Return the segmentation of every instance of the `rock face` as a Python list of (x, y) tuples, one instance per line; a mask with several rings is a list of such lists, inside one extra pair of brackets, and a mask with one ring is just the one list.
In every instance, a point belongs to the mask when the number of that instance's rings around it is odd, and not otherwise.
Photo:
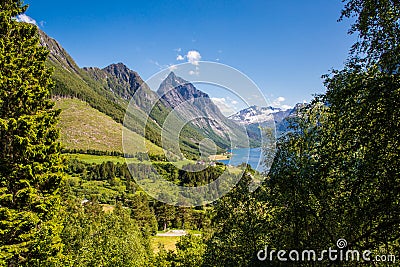
[(62, 46), (54, 39), (50, 37), (42, 31), (43, 30), (38, 29), (40, 40), (40, 45), (48, 49), (50, 53), (49, 54), (48, 59), (54, 63), (55, 64), (61, 65), (64, 69), (70, 72), (73, 72), (77, 74), (79, 73), (80, 69), (75, 62)]
[(130, 70), (127, 66), (122, 63), (118, 63), (116, 64), (112, 64), (102, 69), (97, 68), (95, 67), (83, 68), (84, 71), (95, 80), (103, 84), (104, 88), (110, 91), (128, 101), (133, 99), (138, 107), (138, 108), (149, 111), (157, 99), (157, 94), (150, 89), (137, 72)]
[(90, 67), (91, 68), (83, 68), (90, 76), (96, 80), (101, 82), (107, 85), (108, 89), (112, 91), (116, 94), (129, 101), (144, 82), (137, 72), (130, 70), (127, 66), (122, 63), (118, 63), (116, 64), (112, 64), (102, 69)]
[(224, 116), (216, 105), (215, 105), (207, 94), (197, 89), (194, 85), (171, 72), (161, 84), (157, 92), (161, 98), (161, 102), (166, 106), (174, 110), (186, 121), (190, 121), (204, 133), (208, 137), (215, 141), (216, 137), (219, 137), (219, 141), (227, 143), (231, 138), (236, 146), (244, 146), (243, 141), (247, 141), (245, 134), (244, 128), (231, 121)]

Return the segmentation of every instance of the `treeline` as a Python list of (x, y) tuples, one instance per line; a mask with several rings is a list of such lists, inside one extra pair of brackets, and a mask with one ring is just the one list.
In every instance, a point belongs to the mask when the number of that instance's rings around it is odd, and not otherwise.
[(64, 154), (83, 154), (101, 156), (111, 156), (118, 157), (131, 158), (135, 158), (139, 160), (140, 161), (150, 160), (155, 161), (167, 161), (167, 159), (165, 155), (159, 154), (154, 154), (142, 152), (138, 152), (134, 154), (123, 153), (118, 151), (109, 151), (90, 149), (74, 149), (62, 148), (61, 152)]

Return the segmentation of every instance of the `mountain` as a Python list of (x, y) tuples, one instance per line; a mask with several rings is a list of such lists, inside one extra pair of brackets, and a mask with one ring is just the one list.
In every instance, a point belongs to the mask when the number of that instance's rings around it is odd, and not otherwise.
[(244, 125), (247, 129), (249, 134), (254, 138), (260, 138), (260, 132), (259, 127), (271, 127), (275, 126), (278, 137), (279, 136), (288, 130), (288, 123), (286, 119), (290, 117), (295, 115), (296, 111), (303, 105), (298, 103), (294, 108), (285, 110), (279, 108), (271, 107), (265, 107), (251, 106), (236, 113), (228, 117), (231, 120), (241, 125)]
[(161, 102), (167, 107), (175, 110), (184, 121), (190, 121), (203, 134), (214, 141), (218, 146), (227, 148), (230, 147), (230, 139), (235, 146), (242, 147), (247, 146), (246, 142), (247, 138), (244, 130), (240, 130), (241, 126), (226, 118), (212, 101), (207, 94), (197, 89), (194, 85), (171, 72), (160, 85), (157, 92), (161, 99)]
[(243, 125), (247, 125), (255, 123), (259, 123), (266, 122), (274, 120), (275, 114), (280, 113), (282, 113), (282, 110), (278, 108), (270, 107), (266, 107), (250, 106), (250, 107), (242, 110), (228, 117), (230, 119), (238, 123)]
[[(124, 120), (129, 102), (130, 96), (133, 96), (136, 106), (129, 111), (130, 119), (126, 126), (132, 131), (140, 135), (150, 141), (155, 145), (165, 147), (166, 149), (173, 148), (173, 140), (167, 140), (163, 143), (161, 139), (161, 129), (163, 121), (169, 112), (167, 107), (157, 102), (154, 103), (158, 97), (156, 93), (150, 90), (137, 73), (128, 69), (123, 63), (113, 64), (103, 69), (95, 68), (87, 68), (81, 69), (75, 62), (65, 49), (54, 39), (49, 37), (45, 32), (39, 30), (40, 44), (50, 51), (46, 64), (54, 70), (52, 78), (55, 82), (55, 86), (51, 93), (53, 97), (70, 98), (77, 98), (86, 102), (93, 108), (110, 117), (116, 122), (122, 124)], [(188, 124), (183, 130), (180, 141), (180, 149), (187, 157), (194, 157), (199, 154), (198, 147), (198, 143), (204, 136)], [(149, 110), (155, 103), (155, 108), (150, 111)], [(150, 114), (151, 119), (147, 120), (148, 114)], [(119, 135), (113, 138), (120, 138)], [(141, 90), (137, 90), (140, 86)]]
[(149, 111), (158, 98), (157, 94), (150, 89), (137, 72), (130, 70), (127, 66), (122, 63), (118, 63), (116, 64), (112, 64), (102, 69), (94, 67), (84, 68), (83, 69), (87, 74), (95, 80), (101, 83), (104, 88), (112, 92), (127, 101), (133, 100), (139, 109)]
[(79, 75), (80, 69), (72, 58), (60, 44), (54, 39), (50, 37), (44, 32), (38, 28), (39, 35), (40, 39), (40, 45), (44, 47), (50, 52), (47, 60), (54, 64), (61, 66), (61, 67), (69, 72), (75, 73)]
[[(54, 39), (49, 37), (39, 29), (40, 43), (50, 51), (47, 64), (54, 69), (53, 78), (56, 87), (52, 90), (53, 97), (66, 98), (76, 98), (85, 102), (92, 108), (108, 116), (121, 125), (127, 115), (130, 119), (124, 123), (128, 129), (151, 142), (156, 146), (165, 148), (174, 153), (182, 152), (187, 157), (196, 157), (201, 153), (199, 149), (205, 137), (215, 141), (218, 153), (232, 145), (243, 148), (248, 145), (246, 133), (242, 126), (224, 116), (206, 93), (199, 90), (192, 84), (176, 76), (172, 71), (161, 84), (157, 92), (152, 91), (137, 72), (130, 69), (122, 63), (112, 64), (104, 68), (92, 67), (80, 68), (64, 48)], [(179, 133), (179, 147), (175, 145), (174, 137), (176, 129), (165, 127), (164, 122), (172, 117), (184, 127)], [(249, 144), (254, 147), (259, 144), (252, 137)], [(164, 127), (168, 133), (162, 139), (162, 134)], [(131, 108), (127, 111), (127, 107), (131, 102)]]

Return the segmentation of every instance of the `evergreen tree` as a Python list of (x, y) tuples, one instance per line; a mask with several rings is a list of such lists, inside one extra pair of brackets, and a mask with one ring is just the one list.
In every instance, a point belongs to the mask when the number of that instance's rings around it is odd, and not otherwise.
[(30, 24), (19, 22), (14, 18), (18, 15), (23, 14), (27, 8), (21, 1), (11, 0), (1, 0), (0, 5), (0, 180), (0, 265), (19, 266), (44, 266), (48, 264), (54, 264), (61, 251), (61, 242), (59, 236), (61, 226), (56, 220), (56, 215), (59, 204), (59, 197), (58, 192), (61, 179), (60, 170), (60, 146), (57, 141), (58, 135), (56, 124), (59, 111), (53, 108), (53, 104), (49, 98), (49, 90), (53, 85), (50, 78), (51, 72), (44, 66), (48, 53), (45, 49), (39, 46), (39, 39), (36, 26)]

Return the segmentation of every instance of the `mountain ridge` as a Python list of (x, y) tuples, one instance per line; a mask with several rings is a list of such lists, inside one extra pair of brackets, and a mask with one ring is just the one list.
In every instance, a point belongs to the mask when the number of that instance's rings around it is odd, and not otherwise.
[[(93, 108), (109, 116), (117, 122), (122, 124), (127, 113), (127, 109), (129, 101), (120, 96), (120, 94), (114, 92), (104, 83), (97, 79), (103, 76), (99, 68), (92, 68), (92, 73), (78, 67), (74, 60), (62, 46), (54, 39), (50, 37), (44, 32), (39, 30), (40, 45), (46, 47), (49, 51), (48, 59), (45, 63), (54, 70), (52, 75), (55, 85), (51, 93), (54, 96), (77, 98), (86, 102)], [(158, 106), (152, 114), (153, 118), (147, 121), (149, 112), (144, 111), (145, 107), (151, 107), (152, 103), (146, 95), (146, 90), (140, 90), (144, 95), (140, 96), (136, 94), (136, 107), (129, 110), (129, 114), (133, 119), (128, 121), (125, 126), (158, 146), (164, 145), (168, 148), (172, 140), (167, 140), (166, 144), (162, 144), (161, 137), (161, 127), (163, 119), (166, 115), (166, 107)], [(197, 144), (192, 142), (192, 138), (196, 138), (201, 139), (201, 134), (187, 126), (182, 134), (181, 147), (183, 152), (190, 157), (195, 157), (199, 154)], [(148, 89), (147, 93), (157, 99), (158, 97), (155, 92)], [(93, 72), (97, 72), (99, 75), (96, 80), (93, 76)], [(138, 78), (138, 85), (143, 81)]]

